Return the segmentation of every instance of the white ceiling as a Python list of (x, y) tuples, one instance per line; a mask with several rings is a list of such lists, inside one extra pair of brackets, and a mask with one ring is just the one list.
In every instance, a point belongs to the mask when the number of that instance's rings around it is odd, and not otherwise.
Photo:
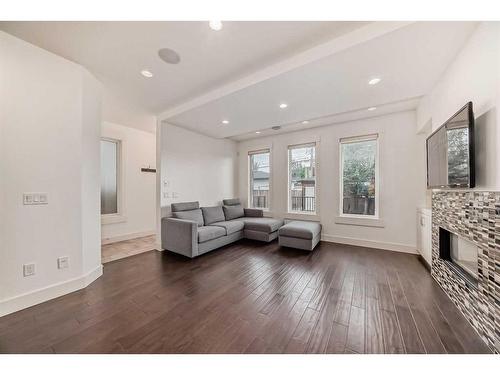
[(310, 120), (306, 125), (301, 122), (298, 122), (282, 125), (280, 130), (275, 130), (270, 128), (260, 129), (258, 135), (254, 131), (230, 137), (230, 139), (237, 141), (242, 141), (250, 139), (264, 137), (284, 133), (303, 130), (328, 125), (339, 124), (363, 119), (377, 117), (393, 113), (414, 110), (418, 105), (419, 99), (418, 97), (377, 106), (376, 112), (368, 111), (365, 108), (357, 110), (334, 114)]
[[(418, 22), (400, 28), (384, 35), (299, 67), (166, 119), (170, 123), (216, 137), (232, 137), (236, 140), (256, 137), (255, 130), (261, 131), (260, 137), (269, 134), (268, 130), (275, 125), (281, 125), (285, 130), (296, 130), (303, 120), (310, 120), (308, 127), (331, 123), (336, 117), (343, 120), (380, 115), (383, 109), (415, 108), (418, 103), (415, 99), (429, 92), (445, 69), (456, 55), (476, 25), (469, 22)], [(381, 77), (382, 81), (377, 85), (371, 86), (366, 83), (373, 77)], [(287, 109), (278, 108), (281, 101), (289, 104)], [(367, 107), (378, 106), (376, 111), (367, 112)], [(220, 123), (223, 119), (231, 121), (227, 126)]]
[[(298, 52), (367, 24), (367, 22), (224, 22), (222, 30), (215, 32), (210, 29), (207, 22), (0, 22), (0, 29), (84, 66), (103, 82), (108, 92), (116, 96), (106, 110), (115, 121), (121, 121), (131, 115), (134, 119), (161, 112), (192, 97), (239, 78)], [(159, 59), (157, 51), (165, 46), (179, 52), (182, 61), (177, 65), (169, 65)], [(153, 79), (145, 79), (139, 72), (145, 68), (155, 73)], [(121, 113), (117, 105), (116, 101), (121, 101)]]
[[(225, 22), (222, 30), (217, 32), (210, 30), (207, 22), (0, 22), (0, 29), (84, 66), (105, 84), (104, 119), (154, 132), (156, 114), (168, 122), (218, 138), (228, 137), (239, 140), (256, 137), (255, 130), (261, 131), (260, 137), (269, 134), (271, 125), (283, 125), (282, 132), (372, 116), (416, 107), (419, 97), (427, 93), (459, 50), (476, 25), (472, 22), (419, 22), (415, 23), (365, 22)], [(158, 58), (157, 50), (166, 47), (176, 50), (182, 58), (178, 65), (168, 65)], [(367, 80), (375, 76), (383, 77), (382, 83), (368, 87)], [(154, 77), (148, 80), (139, 74), (143, 68), (154, 72)], [(279, 110), (279, 102), (290, 104), (286, 110)], [(367, 112), (369, 106), (378, 106), (377, 111)], [(311, 120), (308, 125), (300, 125), (301, 120)], [(231, 124), (221, 125), (222, 119), (228, 119)]]

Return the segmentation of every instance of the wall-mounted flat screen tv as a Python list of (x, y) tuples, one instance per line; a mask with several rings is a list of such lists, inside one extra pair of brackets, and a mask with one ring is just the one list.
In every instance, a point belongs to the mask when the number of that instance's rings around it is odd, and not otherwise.
[(427, 148), (427, 188), (473, 188), (475, 184), (474, 161), (474, 118), (472, 102), (469, 102), (427, 138), (426, 144)]

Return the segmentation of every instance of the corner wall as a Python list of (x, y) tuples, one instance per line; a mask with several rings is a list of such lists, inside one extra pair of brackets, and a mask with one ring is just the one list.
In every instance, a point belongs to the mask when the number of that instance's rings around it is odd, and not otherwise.
[[(102, 274), (100, 259), (100, 228), (98, 215), (100, 183), (98, 177), (100, 172), (99, 149), (100, 117), (100, 83), (80, 66), (0, 31), (0, 172), (0, 316), (4, 315), (84, 287)], [(23, 205), (24, 192), (44, 192), (48, 194), (48, 205)], [(27, 263), (35, 263), (35, 275), (23, 277), (23, 266)], [(69, 268), (57, 269), (57, 257), (69, 256)]]
[(122, 145), (121, 156), (122, 181), (123, 185), (123, 221), (102, 224), (102, 243), (108, 243), (154, 234), (156, 222), (156, 174), (141, 172), (141, 168), (150, 166), (155, 169), (156, 163), (156, 138), (154, 134), (118, 124), (103, 121), (100, 136), (120, 140)]
[(158, 179), (158, 189), (160, 196), (160, 210), (158, 220), (158, 226), (161, 218), (170, 215), (170, 204), (175, 202), (192, 201), (199, 201), (201, 206), (211, 206), (220, 204), (223, 199), (235, 197), (237, 193), (237, 147), (235, 142), (227, 139), (216, 139), (175, 126), (164, 123), (158, 123), (160, 128), (157, 132), (160, 147), (157, 153), (157, 164), (161, 174)]
[(476, 144), (476, 189), (500, 190), (500, 130), (498, 125), (500, 118), (500, 22), (483, 22), (477, 28), (466, 43), (453, 62), (447, 69), (430, 93), (423, 98), (417, 110), (417, 131), (421, 131), (430, 121), (432, 130), (435, 130), (464, 105), (469, 101), (473, 102), (476, 124), (475, 130)]

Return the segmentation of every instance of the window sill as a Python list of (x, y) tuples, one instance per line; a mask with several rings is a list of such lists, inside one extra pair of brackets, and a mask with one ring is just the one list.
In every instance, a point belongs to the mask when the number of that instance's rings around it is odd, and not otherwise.
[(127, 217), (123, 215), (117, 214), (109, 214), (107, 215), (101, 215), (101, 224), (105, 225), (106, 224), (112, 224), (125, 222), (127, 221)]
[(368, 218), (358, 217), (342, 216), (338, 216), (334, 219), (336, 224), (348, 225), (363, 226), (370, 227), (385, 228), (385, 222), (379, 218)]

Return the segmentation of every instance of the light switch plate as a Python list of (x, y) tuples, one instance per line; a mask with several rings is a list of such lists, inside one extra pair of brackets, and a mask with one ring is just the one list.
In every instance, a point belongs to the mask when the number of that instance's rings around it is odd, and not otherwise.
[(24, 193), (23, 196), (23, 204), (26, 205), (44, 205), (48, 204), (48, 195), (49, 194), (41, 192), (43, 193)]

